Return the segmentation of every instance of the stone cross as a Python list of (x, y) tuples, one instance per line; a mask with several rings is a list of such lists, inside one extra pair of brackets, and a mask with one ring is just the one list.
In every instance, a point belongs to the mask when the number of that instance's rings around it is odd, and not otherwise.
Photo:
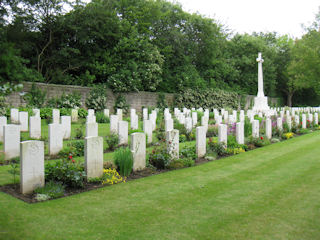
[(258, 92), (257, 97), (264, 97), (263, 82), (263, 78), (262, 63), (265, 61), (262, 59), (262, 55), (260, 51), (258, 54), (258, 58), (256, 60), (258, 63)]

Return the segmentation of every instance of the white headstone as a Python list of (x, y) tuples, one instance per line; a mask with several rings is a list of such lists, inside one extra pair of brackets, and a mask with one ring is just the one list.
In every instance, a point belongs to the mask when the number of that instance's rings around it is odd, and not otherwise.
[(192, 112), (192, 124), (194, 128), (197, 124), (198, 119), (198, 115), (197, 112)]
[(4, 136), (3, 130), (3, 126), (7, 124), (7, 118), (5, 116), (1, 116), (0, 119), (0, 142), (3, 142), (3, 134)]
[(117, 114), (119, 122), (120, 121), (122, 121), (123, 117), (123, 113), (122, 109), (117, 109)]
[(19, 112), (19, 117), (20, 131), (26, 132), (27, 130), (28, 132), (28, 112)]
[(138, 121), (139, 123), (138, 119), (138, 115), (137, 114), (133, 114), (130, 119), (131, 123), (131, 129), (135, 130), (139, 128), (138, 125)]
[(283, 130), (282, 122), (283, 124), (282, 120), (282, 117), (278, 117), (277, 120), (277, 129), (281, 131)]
[(74, 123), (78, 121), (78, 109), (72, 109), (71, 112), (71, 121)]
[(173, 119), (168, 119), (166, 120), (165, 121), (165, 131), (167, 132), (168, 131), (172, 131), (174, 126), (173, 121)]
[(61, 122), (63, 134), (63, 139), (70, 139), (71, 135), (71, 117), (69, 116), (61, 116)]
[[(44, 161), (44, 142), (40, 141), (25, 141), (20, 143), (20, 186), (22, 194), (32, 193), (35, 189), (39, 187), (43, 187), (45, 182)], [(40, 117), (35, 117), (38, 118)]]
[(148, 120), (148, 109), (147, 108), (143, 108), (143, 120)]
[(192, 130), (192, 118), (191, 117), (187, 117), (185, 120), (185, 127), (187, 132), (190, 133)]
[(152, 124), (151, 120), (144, 120), (143, 123), (143, 130), (146, 135), (147, 135), (148, 143), (152, 143)]
[(37, 117), (40, 117), (40, 109), (33, 109), (33, 115)]
[(252, 123), (252, 135), (254, 138), (258, 138), (259, 136), (259, 120), (254, 120)]
[(299, 126), (300, 123), (300, 119), (299, 115), (295, 115), (294, 118), (294, 119), (296, 126)]
[(49, 130), (48, 134), (49, 144), (49, 155), (57, 155), (63, 147), (63, 132), (61, 124), (49, 124)]
[(85, 147), (84, 151), (85, 155), (85, 168), (87, 176), (87, 179), (101, 177), (103, 174), (103, 138), (101, 137), (86, 137), (85, 140)]
[(141, 170), (145, 168), (146, 166), (146, 135), (143, 133), (137, 133), (139, 132), (131, 134), (131, 144), (130, 148), (133, 155), (133, 171)]
[(117, 134), (118, 126), (118, 115), (111, 115), (110, 118), (110, 133), (113, 134)]
[(96, 123), (96, 116), (91, 114), (89, 115), (87, 115), (86, 119), (86, 123)]
[(119, 141), (119, 145), (128, 144), (128, 122), (126, 121), (119, 121), (118, 124), (118, 131)]
[(223, 143), (226, 148), (227, 146), (227, 125), (225, 124), (219, 124), (218, 129), (218, 141), (219, 143)]
[(205, 156), (206, 152), (206, 128), (204, 126), (200, 126), (196, 128), (196, 153), (199, 159)]
[(95, 115), (95, 110), (93, 109), (88, 109), (88, 116), (92, 116)]
[(31, 118), (30, 116), (29, 127), (29, 134), (30, 138), (36, 139), (40, 139), (41, 137), (41, 118), (36, 116), (32, 116)]
[(269, 139), (273, 138), (272, 137), (272, 120), (269, 118), (267, 118), (265, 123), (266, 125), (265, 134), (266, 132), (266, 137)]
[(20, 127), (19, 125), (9, 124), (3, 126), (4, 142), (3, 144), (4, 148), (5, 160), (7, 160), (11, 159), (15, 157), (19, 157), (20, 153)]
[(110, 113), (109, 109), (104, 109), (104, 116), (109, 118)]
[(167, 151), (171, 158), (178, 159), (179, 157), (179, 130), (174, 129), (174, 130), (166, 132), (166, 137)]
[(86, 123), (86, 137), (98, 137), (98, 123), (92, 122), (94, 123)]
[(206, 128), (206, 132), (208, 129), (208, 119), (209, 121), (208, 117), (204, 116), (202, 116), (201, 119), (201, 126), (204, 126)]
[(319, 123), (318, 113), (314, 113), (314, 124), (318, 125)]
[(13, 107), (10, 111), (10, 120), (11, 124), (18, 124), (19, 122), (19, 110), (14, 108)]
[(240, 122), (236, 123), (236, 140), (238, 144), (244, 144), (244, 122)]
[(302, 114), (302, 128), (305, 129), (306, 127), (306, 114)]
[(59, 120), (60, 122), (60, 110), (58, 109), (53, 109), (52, 112), (52, 119), (53, 119), (52, 123), (55, 124), (60, 124)]

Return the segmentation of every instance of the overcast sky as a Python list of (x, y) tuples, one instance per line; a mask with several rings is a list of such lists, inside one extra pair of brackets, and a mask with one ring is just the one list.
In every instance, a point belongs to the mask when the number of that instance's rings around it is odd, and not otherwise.
[(315, 15), (318, 11), (320, 4), (320, 0), (240, 0), (169, 0), (172, 2), (180, 2), (184, 10), (192, 13), (197, 12), (208, 17), (213, 18), (226, 25), (230, 29), (240, 33), (252, 33), (253, 31), (260, 32), (271, 32), (275, 31), (281, 34), (288, 34), (293, 37), (301, 37), (303, 31), (301, 24), (308, 26), (314, 21)]

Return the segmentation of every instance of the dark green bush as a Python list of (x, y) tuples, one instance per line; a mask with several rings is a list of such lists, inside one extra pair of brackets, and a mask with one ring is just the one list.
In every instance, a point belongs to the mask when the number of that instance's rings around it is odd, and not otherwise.
[(33, 107), (41, 108), (44, 105), (46, 96), (46, 92), (41, 90), (39, 87), (36, 87), (35, 83), (32, 83), (32, 85), (30, 91), (23, 96), (23, 98), (26, 102), (28, 106)]
[(94, 109), (97, 111), (102, 111), (105, 109), (107, 102), (107, 88), (105, 85), (101, 84), (97, 85), (95, 85), (90, 92), (89, 95), (86, 100), (86, 105), (88, 109)]
[(58, 182), (50, 181), (46, 183), (44, 187), (38, 188), (34, 191), (35, 193), (40, 194), (44, 194), (50, 196), (48, 197), (52, 199), (56, 198), (61, 197), (64, 195), (65, 188), (63, 184)]
[(99, 111), (100, 112), (96, 112), (96, 122), (99, 123), (110, 123), (110, 121), (109, 117), (105, 116), (104, 113)]
[(113, 150), (117, 147), (119, 143), (119, 139), (118, 135), (114, 134), (113, 134), (106, 136), (106, 141), (108, 145), (108, 149), (112, 151)]
[(78, 114), (79, 118), (86, 118), (88, 114), (87, 110), (86, 110), (82, 108), (81, 108), (79, 109), (78, 110)]
[(161, 146), (160, 147), (154, 148), (150, 154), (149, 153), (149, 158), (148, 160), (151, 165), (158, 169), (165, 169), (168, 165), (170, 163), (170, 159), (171, 159), (165, 147)]
[(217, 137), (218, 135), (218, 127), (216, 126), (209, 126), (206, 134), (206, 137)]
[(128, 148), (118, 148), (114, 153), (114, 161), (120, 174), (123, 176), (129, 176), (132, 171), (133, 165), (133, 158), (131, 150)]
[(208, 143), (207, 148), (207, 152), (210, 153), (215, 153), (219, 155), (219, 156), (223, 156), (227, 155), (226, 149), (225, 148), (223, 144), (221, 143), (216, 142), (218, 141), (213, 141), (212, 137), (211, 139), (210, 137)]
[(196, 151), (196, 147), (194, 146), (190, 146), (192, 147), (185, 147), (180, 150), (180, 158), (190, 158), (194, 160), (197, 159)]
[(126, 114), (128, 111), (130, 107), (130, 106), (127, 102), (125, 97), (121, 95), (118, 95), (115, 102), (114, 109), (115, 113), (117, 110), (118, 109), (122, 109), (124, 114)]

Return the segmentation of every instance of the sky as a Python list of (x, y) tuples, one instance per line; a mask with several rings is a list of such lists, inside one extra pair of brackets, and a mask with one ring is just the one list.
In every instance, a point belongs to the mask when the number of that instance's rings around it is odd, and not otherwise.
[(265, 32), (276, 32), (282, 35), (287, 34), (295, 38), (300, 38), (304, 32), (301, 23), (308, 27), (315, 19), (315, 14), (319, 12), (320, 0), (236, 0), (169, 0), (172, 2), (179, 2), (185, 11), (192, 13), (198, 13), (210, 17), (227, 26), (227, 28), (236, 32), (240, 33)]

